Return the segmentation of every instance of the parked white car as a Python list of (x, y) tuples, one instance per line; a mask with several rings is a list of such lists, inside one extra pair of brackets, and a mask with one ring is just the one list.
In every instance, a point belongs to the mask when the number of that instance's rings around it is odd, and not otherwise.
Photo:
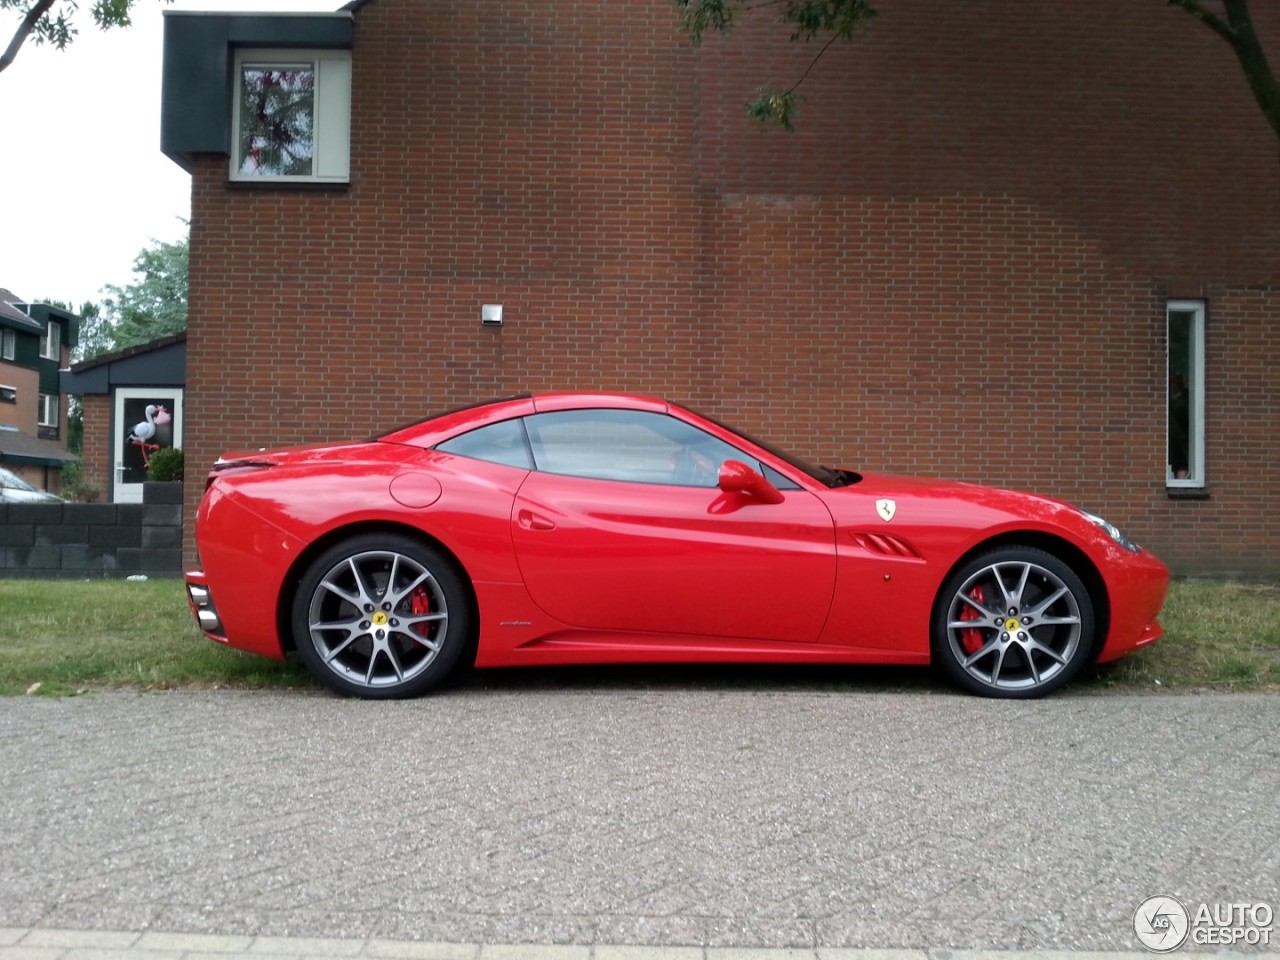
[(0, 468), (0, 503), (62, 502), (62, 498), (46, 491), (39, 490), (12, 472), (4, 468)]

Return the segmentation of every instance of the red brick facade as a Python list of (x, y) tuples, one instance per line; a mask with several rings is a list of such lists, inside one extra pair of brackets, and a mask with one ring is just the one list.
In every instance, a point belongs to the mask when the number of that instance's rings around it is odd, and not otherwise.
[(112, 396), (105, 394), (86, 394), (81, 397), (83, 408), (83, 435), (86, 439), (82, 452), (82, 476), (84, 485), (92, 490), (99, 499), (110, 499), (111, 483), (114, 465), (110, 456), (111, 416)]
[[(518, 4), (496, 0), (373, 0), (354, 14), (351, 186), (341, 191), (229, 189), (225, 156), (194, 162), (186, 455), (194, 476), (224, 449), (361, 436), (447, 406), (534, 389), (626, 389), (677, 398), (819, 460), (864, 469), (927, 473), (1032, 489), (1107, 515), (1182, 570), (1280, 571), (1280, 464), (1275, 366), (1280, 359), (1280, 153), (1226, 43), (1162, 0), (1075, 4), (1038, 0), (1004, 4), (886, 0), (865, 38), (830, 52), (807, 82), (797, 134), (758, 129), (741, 108), (759, 82), (799, 76), (815, 47), (787, 44), (784, 30), (762, 20), (691, 49), (668, 0)], [(1171, 297), (1206, 300), (1207, 500), (1171, 499), (1165, 490), (1165, 301)], [(1280, 59), (1280, 4), (1255, 4), (1260, 31)], [(481, 304), (504, 303), (505, 326), (481, 327)], [(202, 488), (189, 483), (188, 521)]]

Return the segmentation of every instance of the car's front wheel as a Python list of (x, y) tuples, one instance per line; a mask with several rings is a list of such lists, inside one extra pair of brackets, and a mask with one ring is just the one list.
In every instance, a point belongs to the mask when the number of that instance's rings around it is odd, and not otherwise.
[(469, 593), (452, 564), (438, 551), (405, 535), (366, 534), (345, 540), (322, 552), (305, 572), (294, 599), (292, 617), (295, 645), (306, 666), (316, 678), (339, 693), (370, 699), (404, 698), (419, 695), (440, 683), (455, 666), (466, 644), (470, 617)]
[(1032, 547), (1010, 546), (987, 551), (962, 564), (944, 583), (935, 606), (932, 649), (934, 661), (956, 684), (971, 692), (990, 697), (1027, 698), (1042, 696), (1060, 689), (1080, 672), (1093, 654), (1095, 623), (1092, 599), (1080, 578), (1068, 564), (1048, 552)]

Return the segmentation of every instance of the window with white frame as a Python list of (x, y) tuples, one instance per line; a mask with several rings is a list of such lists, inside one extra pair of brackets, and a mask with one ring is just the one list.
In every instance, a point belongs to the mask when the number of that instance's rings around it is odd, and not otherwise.
[(1204, 357), (1205, 305), (1203, 301), (1175, 300), (1167, 303), (1167, 357), (1168, 457), (1166, 483), (1171, 488), (1202, 488), (1205, 484), (1204, 438)]
[(0, 384), (0, 403), (16, 404), (17, 400), (17, 390), (15, 386)]
[(14, 331), (9, 329), (4, 329), (0, 334), (0, 359), (11, 361), (15, 360), (16, 352), (16, 335)]
[(59, 425), (59, 396), (41, 393), (39, 398), (38, 426), (57, 429)]
[(57, 361), (61, 361), (61, 326), (55, 321), (51, 320), (47, 322), (46, 333), (40, 338), (40, 356), (44, 358)]
[(232, 124), (233, 138), (230, 174), (232, 180), (258, 182), (345, 182), (349, 181), (351, 64), (349, 51), (292, 51), (242, 50), (237, 54)]

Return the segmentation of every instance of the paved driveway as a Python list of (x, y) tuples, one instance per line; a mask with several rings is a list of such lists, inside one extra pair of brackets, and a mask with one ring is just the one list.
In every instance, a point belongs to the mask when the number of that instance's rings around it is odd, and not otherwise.
[(1148, 895), (1171, 894), (1189, 903), (1280, 902), (1280, 696), (1067, 696), (1031, 703), (1001, 703), (944, 694), (621, 688), (590, 690), (509, 683), (497, 689), (466, 688), (412, 702), (371, 704), (300, 692), (109, 693), (74, 699), (0, 699), (0, 926), (236, 934), (382, 937), (441, 941), (1133, 950), (1132, 911)]

